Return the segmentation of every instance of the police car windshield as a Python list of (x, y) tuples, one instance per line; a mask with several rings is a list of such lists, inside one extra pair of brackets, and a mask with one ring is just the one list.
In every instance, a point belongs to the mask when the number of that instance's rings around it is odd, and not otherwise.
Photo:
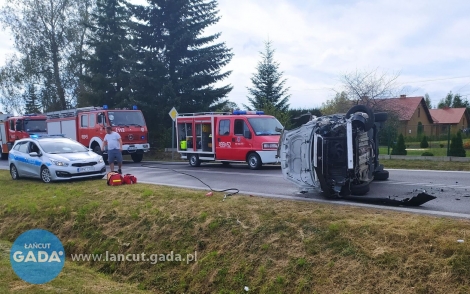
[(28, 132), (47, 132), (47, 125), (45, 120), (27, 120), (24, 122), (25, 128), (25, 130)]
[(276, 128), (282, 129), (283, 127), (279, 121), (276, 118), (272, 117), (258, 117), (254, 118), (247, 118), (250, 123), (256, 135), (261, 136), (276, 135), (280, 135), (280, 132), (276, 131)]
[(39, 144), (44, 151), (45, 153), (54, 154), (75, 153), (82, 152), (86, 152), (90, 151), (83, 145), (82, 144), (67, 140), (43, 140), (39, 142)]
[(112, 111), (108, 112), (108, 117), (110, 122), (112, 126), (135, 126), (142, 127), (146, 124), (145, 123), (142, 113), (139, 111)]

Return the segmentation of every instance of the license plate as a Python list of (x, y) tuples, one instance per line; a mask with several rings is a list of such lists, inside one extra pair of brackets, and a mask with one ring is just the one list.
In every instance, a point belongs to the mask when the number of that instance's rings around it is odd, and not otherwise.
[(94, 171), (94, 167), (82, 167), (78, 169), (78, 172), (85, 172)]
[(136, 150), (136, 147), (132, 146), (128, 147), (128, 150)]

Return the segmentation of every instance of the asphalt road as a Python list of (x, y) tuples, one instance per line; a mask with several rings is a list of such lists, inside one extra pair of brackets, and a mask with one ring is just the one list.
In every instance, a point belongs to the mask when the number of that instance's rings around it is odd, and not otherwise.
[[(306, 201), (310, 201), (398, 210), (403, 211), (453, 217), (470, 218), (470, 172), (432, 171), (402, 170), (389, 170), (390, 176), (388, 181), (373, 182), (370, 187), (370, 192), (363, 198), (372, 197), (390, 197), (400, 199), (414, 196), (424, 190), (437, 198), (417, 207), (402, 207), (366, 204), (354, 201), (334, 200), (328, 200), (320, 193), (299, 194), (295, 185), (284, 179), (279, 166), (265, 166), (261, 170), (253, 171), (243, 164), (232, 164), (227, 167), (219, 163), (206, 163), (197, 168), (190, 167), (188, 163), (172, 162), (162, 162), (158, 163), (152, 162), (141, 163), (125, 162), (122, 171), (137, 176), (138, 182), (208, 190), (209, 186), (214, 190), (237, 189), (243, 194)], [(7, 161), (0, 160), (0, 169), (8, 169)]]

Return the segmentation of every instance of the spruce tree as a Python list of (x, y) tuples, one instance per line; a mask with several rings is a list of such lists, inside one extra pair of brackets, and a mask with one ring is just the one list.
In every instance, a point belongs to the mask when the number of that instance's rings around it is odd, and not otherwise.
[(23, 97), (25, 101), (25, 113), (30, 114), (41, 113), (41, 105), (38, 96), (37, 96), (35, 87), (33, 84), (29, 84), (27, 89), (23, 96)]
[(87, 89), (80, 102), (81, 106), (102, 105), (106, 104), (111, 107), (118, 106), (129, 96), (130, 70), (132, 53), (129, 35), (130, 31), (129, 27), (131, 15), (126, 0), (97, 0), (96, 4), (96, 8), (91, 15), (90, 31), (88, 45), (90, 47), (91, 53), (85, 61), (86, 75), (82, 77)]
[(449, 150), (449, 156), (460, 157), (466, 157), (466, 151), (463, 146), (463, 142), (461, 134), (461, 131), (459, 131), (451, 140), (451, 142)]
[(391, 155), (407, 155), (406, 144), (405, 146), (404, 137), (401, 133), (398, 138), (398, 142), (397, 143), (395, 147), (394, 145), (393, 151), (392, 149)]
[[(288, 110), (289, 106), (288, 102), (290, 97), (287, 93), (288, 93), (289, 88), (285, 88), (286, 79), (282, 79), (283, 72), (279, 70), (279, 63), (274, 60), (274, 54), (275, 50), (272, 47), (271, 41), (265, 41), (265, 52), (260, 52), (262, 59), (258, 64), (256, 68), (256, 73), (252, 76), (251, 80), (253, 84), (253, 88), (247, 88), (251, 96), (248, 96), (248, 100), (252, 106), (250, 107), (245, 105), (243, 106), (249, 109), (253, 109), (262, 110), (267, 107), (273, 106), (280, 111), (284, 112)], [(271, 104), (266, 106), (265, 103)]]
[(420, 148), (428, 148), (429, 146), (427, 139), (427, 137), (425, 136), (423, 136), (422, 141), (420, 143)]
[(232, 90), (232, 86), (228, 85), (216, 87), (215, 84), (224, 80), (230, 75), (231, 71), (223, 72), (223, 68), (231, 61), (233, 55), (230, 49), (226, 47), (225, 43), (218, 41), (221, 34), (205, 34), (205, 30), (219, 21), (217, 0), (148, 0), (148, 6), (135, 8), (135, 16), (139, 20), (137, 40), (139, 51), (143, 56), (156, 62), (155, 66), (159, 67), (157, 61), (162, 61), (165, 71), (163, 76), (159, 70), (154, 77), (153, 72), (149, 74), (159, 82), (162, 82), (162, 76), (165, 78), (159, 92), (161, 99), (160, 107), (167, 112), (174, 106), (181, 112), (189, 112), (208, 111), (210, 106), (219, 102)]

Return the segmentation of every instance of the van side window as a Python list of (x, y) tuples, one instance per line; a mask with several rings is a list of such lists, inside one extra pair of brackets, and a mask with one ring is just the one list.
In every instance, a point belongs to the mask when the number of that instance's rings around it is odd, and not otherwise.
[(91, 115), (90, 113), (89, 127), (95, 127), (96, 119), (96, 115), (97, 114), (93, 113)]
[(230, 120), (220, 120), (219, 123), (219, 135), (229, 135), (230, 133)]
[(88, 115), (82, 115), (81, 118), (81, 127), (88, 127)]
[(244, 135), (244, 131), (248, 131), (249, 130), (248, 126), (244, 120), (240, 119), (236, 119), (234, 125), (234, 135), (238, 135), (242, 136)]

